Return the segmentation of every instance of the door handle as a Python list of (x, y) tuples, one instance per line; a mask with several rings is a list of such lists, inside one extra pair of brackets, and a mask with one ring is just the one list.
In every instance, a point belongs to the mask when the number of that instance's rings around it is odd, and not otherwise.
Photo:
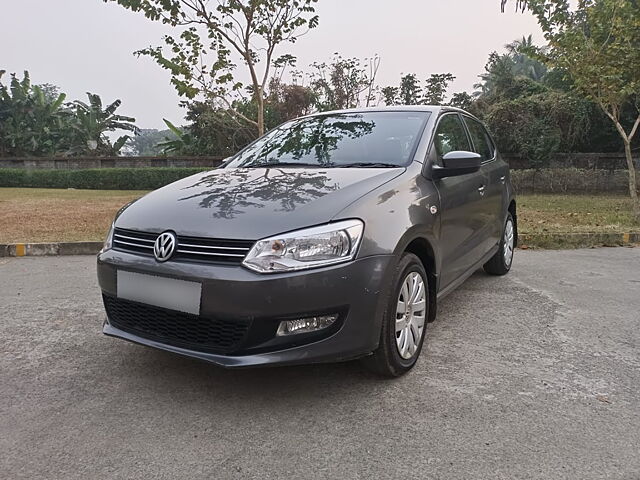
[(501, 178), (500, 176), (500, 180), (502, 184), (505, 184), (506, 180), (506, 176), (502, 176)]
[(486, 191), (486, 186), (482, 185), (482, 186), (478, 188), (478, 190), (481, 196), (484, 196)]

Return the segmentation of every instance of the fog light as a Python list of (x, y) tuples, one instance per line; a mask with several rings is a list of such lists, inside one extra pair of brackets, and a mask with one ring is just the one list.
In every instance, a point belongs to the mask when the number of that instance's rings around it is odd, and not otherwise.
[(338, 317), (338, 315), (329, 315), (327, 316), (320, 316), (281, 322), (278, 329), (277, 336), (286, 336), (307, 333), (325, 329), (334, 324)]

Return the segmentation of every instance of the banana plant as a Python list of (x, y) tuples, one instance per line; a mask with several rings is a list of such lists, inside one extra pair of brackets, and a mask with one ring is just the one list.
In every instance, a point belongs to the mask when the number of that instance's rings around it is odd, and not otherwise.
[(13, 74), (8, 86), (2, 83), (2, 77), (5, 71), (0, 71), (0, 156), (26, 156), (54, 155), (64, 151), (68, 148), (68, 132), (71, 115), (64, 105), (65, 93), (57, 93), (57, 89), (53, 88), (47, 95), (40, 86), (31, 84), (29, 73), (25, 71), (22, 80)]
[(158, 145), (162, 150), (164, 154), (187, 153), (190, 147), (192, 147), (194, 142), (193, 136), (189, 133), (185, 133), (183, 129), (176, 127), (173, 123), (166, 119), (163, 119), (169, 130), (174, 134), (176, 138), (172, 139), (168, 137), (165, 137), (165, 141), (158, 144)]
[(136, 118), (116, 114), (117, 109), (121, 106), (121, 100), (116, 100), (103, 109), (103, 103), (99, 95), (87, 92), (88, 102), (76, 101), (71, 104), (74, 111), (75, 121), (73, 127), (76, 134), (75, 149), (87, 150), (94, 155), (109, 154), (116, 155), (131, 137), (127, 135), (122, 136), (112, 145), (105, 133), (120, 130), (129, 131), (136, 135), (139, 131), (138, 127), (134, 124)]

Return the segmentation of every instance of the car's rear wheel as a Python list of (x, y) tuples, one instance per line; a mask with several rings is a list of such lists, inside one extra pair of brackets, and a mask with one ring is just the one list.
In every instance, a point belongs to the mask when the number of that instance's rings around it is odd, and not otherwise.
[(379, 374), (390, 377), (397, 377), (409, 371), (416, 363), (421, 351), (425, 336), (428, 315), (429, 301), (428, 277), (422, 264), (417, 256), (408, 253), (403, 255), (394, 273), (393, 286), (383, 317), (383, 322), (379, 346), (373, 354), (363, 360), (364, 364), (373, 371)]
[(505, 275), (509, 272), (512, 266), (515, 247), (515, 224), (511, 213), (509, 213), (505, 225), (499, 250), (484, 266), (484, 270), (489, 274), (498, 276)]

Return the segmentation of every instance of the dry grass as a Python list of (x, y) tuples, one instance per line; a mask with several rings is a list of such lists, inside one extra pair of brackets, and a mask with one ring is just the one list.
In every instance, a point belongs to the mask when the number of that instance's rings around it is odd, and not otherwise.
[(517, 198), (519, 228), (522, 233), (534, 234), (545, 233), (624, 233), (632, 231), (640, 231), (640, 225), (633, 222), (631, 200), (626, 196), (582, 195), (524, 195)]
[[(40, 189), (22, 189), (0, 188), (0, 243), (72, 241), (102, 241), (115, 214), (121, 206), (143, 195), (143, 191), (107, 191)], [(522, 233), (533, 234), (542, 233), (617, 232), (640, 231), (640, 226), (632, 222), (630, 200), (623, 196), (547, 195), (523, 195), (518, 198), (519, 226)]]
[(81, 190), (0, 188), (0, 243), (76, 241), (99, 241), (104, 239), (110, 224), (119, 208), (142, 195), (146, 192), (132, 191), (103, 191)]

